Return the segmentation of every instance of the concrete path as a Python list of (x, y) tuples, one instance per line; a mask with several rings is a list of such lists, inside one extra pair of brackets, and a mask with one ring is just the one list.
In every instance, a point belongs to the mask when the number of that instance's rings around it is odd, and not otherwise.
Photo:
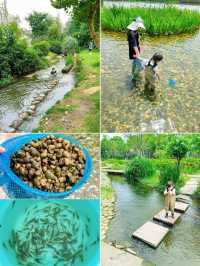
[(152, 266), (154, 265), (150, 263), (139, 257), (129, 253), (123, 250), (118, 249), (112, 246), (111, 246), (104, 242), (102, 242), (101, 251), (101, 266)]
[(192, 195), (195, 191), (196, 190), (198, 185), (200, 182), (200, 174), (198, 175), (188, 175), (191, 177), (189, 181), (187, 182), (186, 183), (181, 189), (180, 192), (182, 194), (188, 195)]

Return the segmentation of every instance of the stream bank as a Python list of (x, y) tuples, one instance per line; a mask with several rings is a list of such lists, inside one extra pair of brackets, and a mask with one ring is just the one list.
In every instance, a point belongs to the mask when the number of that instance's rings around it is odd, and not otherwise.
[(76, 83), (70, 93), (66, 94), (64, 98), (58, 102), (50, 109), (46, 113), (35, 132), (42, 131), (49, 132), (47, 131), (60, 132), (87, 132), (98, 133), (100, 127), (99, 116), (100, 110), (99, 96), (100, 98), (99, 75), (100, 70), (99, 67), (99, 51), (95, 50), (91, 52), (84, 50), (78, 54), (78, 59), (77, 64), (75, 68), (75, 75)]

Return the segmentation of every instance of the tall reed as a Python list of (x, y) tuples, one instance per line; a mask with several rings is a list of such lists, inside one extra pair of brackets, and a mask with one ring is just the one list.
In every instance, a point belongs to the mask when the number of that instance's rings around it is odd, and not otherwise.
[(171, 34), (188, 33), (196, 31), (200, 26), (200, 13), (197, 11), (183, 9), (183, 10), (171, 6), (167, 6), (164, 8), (154, 8), (138, 7), (132, 8), (112, 6), (111, 8), (103, 7), (102, 12), (102, 29), (110, 31), (122, 32), (126, 31), (128, 25), (132, 22), (135, 17), (140, 16), (143, 18), (146, 29), (146, 33), (150, 35), (161, 35), (165, 34), (169, 35)]

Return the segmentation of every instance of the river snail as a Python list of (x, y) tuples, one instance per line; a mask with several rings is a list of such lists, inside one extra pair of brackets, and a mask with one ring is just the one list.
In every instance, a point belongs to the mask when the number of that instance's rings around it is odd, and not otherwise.
[(76, 144), (72, 143), (65, 139), (56, 137), (52, 135), (36, 140), (34, 140), (26, 144), (18, 151), (13, 154), (11, 158), (11, 168), (17, 176), (30, 186), (44, 191), (51, 192), (63, 192), (67, 191), (73, 187), (80, 179), (84, 175), (85, 163), (85, 155), (83, 152), (81, 147)]

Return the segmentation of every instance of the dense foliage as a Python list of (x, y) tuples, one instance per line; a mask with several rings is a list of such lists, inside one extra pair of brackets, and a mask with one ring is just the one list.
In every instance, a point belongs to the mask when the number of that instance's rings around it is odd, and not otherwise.
[(135, 180), (139, 180), (143, 178), (149, 177), (155, 174), (155, 169), (152, 163), (149, 159), (142, 157), (134, 157), (129, 163), (125, 172), (125, 176), (127, 177), (130, 182)]
[(100, 14), (100, 7), (99, 9), (100, 1), (98, 0), (81, 0), (83, 1), (75, 0), (61, 0), (63, 1), (57, 0), (51, 0), (52, 5), (56, 8), (64, 8), (66, 12), (70, 13), (72, 16), (74, 21), (80, 23), (80, 21), (86, 23), (91, 37), (94, 41), (97, 47), (99, 47), (99, 34), (100, 20), (99, 22)]
[(140, 16), (143, 18), (146, 29), (145, 32), (151, 35), (160, 35), (164, 34), (169, 35), (169, 34), (190, 33), (200, 28), (200, 15), (198, 11), (190, 10), (186, 9), (182, 10), (171, 6), (167, 6), (164, 8), (152, 8), (136, 7), (132, 8), (120, 7), (115, 6), (111, 8), (104, 7), (102, 10), (102, 17), (101, 21), (103, 30), (122, 32), (127, 32), (127, 26), (132, 22), (135, 17)]
[(130, 179), (142, 179), (147, 176), (151, 177), (151, 170), (148, 174), (144, 174), (146, 169), (151, 169), (150, 163), (157, 172), (152, 172), (154, 177), (149, 179), (149, 183), (153, 183), (157, 187), (162, 190), (168, 180), (172, 179), (178, 188), (182, 185), (185, 179), (184, 174), (188, 174), (200, 172), (200, 135), (198, 134), (169, 135), (139, 134), (135, 135), (125, 134), (121, 136), (118, 135), (110, 137), (106, 134), (101, 141), (101, 153), (103, 159), (109, 167), (113, 167), (115, 169), (121, 169), (126, 171), (126, 176)]
[(33, 48), (29, 46), (27, 42), (22, 36), (21, 32), (16, 23), (12, 23), (7, 25), (0, 25), (0, 61), (1, 65), (0, 70), (0, 87), (4, 86), (8, 84), (12, 81), (14, 77), (25, 75), (36, 70), (42, 66), (42, 62), (37, 52)]
[(174, 184), (178, 184), (179, 178), (179, 173), (175, 164), (174, 163), (172, 164), (167, 164), (161, 167), (160, 167), (159, 184), (159, 188), (162, 190), (164, 190), (164, 188), (169, 180), (172, 180)]

